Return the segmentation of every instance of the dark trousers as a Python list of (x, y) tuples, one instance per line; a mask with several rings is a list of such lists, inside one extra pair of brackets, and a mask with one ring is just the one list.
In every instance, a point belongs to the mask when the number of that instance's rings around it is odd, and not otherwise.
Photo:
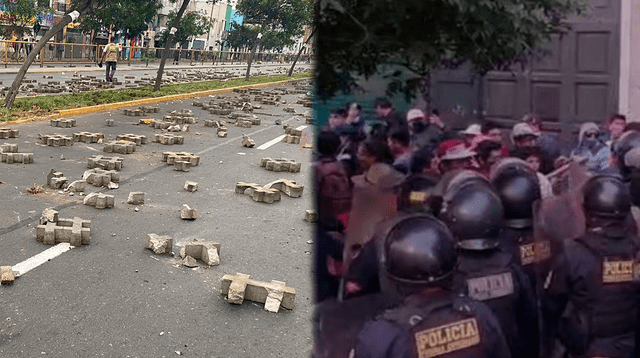
[(114, 74), (116, 70), (116, 66), (117, 62), (113, 62), (109, 61), (111, 62), (106, 62), (106, 79), (107, 81), (111, 81)]

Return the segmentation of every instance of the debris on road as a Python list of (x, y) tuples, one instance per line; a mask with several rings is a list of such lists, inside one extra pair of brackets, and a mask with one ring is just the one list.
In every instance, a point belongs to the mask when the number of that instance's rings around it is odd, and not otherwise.
[(278, 159), (268, 158), (262, 158), (260, 165), (262, 167), (269, 171), (280, 172), (289, 172), (293, 173), (300, 172), (301, 167), (301, 163), (296, 163), (295, 160), (286, 159), (282, 158)]
[(68, 178), (64, 177), (63, 173), (55, 171), (55, 169), (51, 169), (51, 170), (47, 177), (47, 186), (53, 189), (58, 189), (62, 188), (65, 183), (66, 183)]
[(26, 190), (28, 193), (33, 194), (38, 194), (44, 192), (44, 187), (43, 185), (39, 185), (35, 183), (33, 183), (31, 187)]
[(181, 219), (186, 220), (195, 220), (197, 217), (197, 213), (196, 209), (190, 208), (187, 204), (183, 204), (181, 211)]
[(23, 164), (32, 164), (34, 161), (34, 153), (8, 153), (2, 152), (0, 154), (2, 162), (8, 164), (18, 163)]
[(147, 236), (145, 244), (145, 248), (152, 250), (156, 254), (167, 254), (172, 252), (173, 244), (173, 239), (169, 236), (160, 236), (156, 234), (147, 234)]
[(116, 140), (119, 141), (127, 141), (135, 143), (136, 146), (140, 146), (147, 143), (147, 136), (143, 135), (129, 134), (122, 134), (116, 136)]
[(76, 127), (77, 125), (76, 120), (74, 119), (51, 119), (50, 122), (50, 126), (55, 127), (67, 128)]
[(113, 195), (109, 195), (100, 193), (90, 193), (84, 198), (83, 205), (93, 206), (97, 209), (113, 208), (115, 203)]
[(9, 285), (13, 284), (15, 280), (15, 276), (19, 274), (17, 273), (19, 272), (13, 271), (11, 266), (0, 266), (0, 284), (5, 285)]
[(19, 131), (18, 129), (4, 128), (0, 128), (0, 139), (6, 139), (15, 138), (19, 137)]
[(103, 150), (104, 152), (109, 153), (130, 154), (135, 152), (136, 143), (127, 141), (112, 141), (104, 143)]
[(88, 159), (87, 168), (91, 169), (98, 168), (106, 170), (113, 170), (120, 171), (123, 166), (123, 158), (119, 157), (111, 157), (100, 155), (94, 155)]
[(315, 210), (306, 210), (305, 213), (305, 220), (308, 222), (313, 223), (317, 222), (318, 218), (318, 216)]
[(186, 181), (184, 186), (184, 190), (191, 192), (194, 192), (198, 190), (198, 183), (196, 182), (190, 181)]
[(49, 146), (55, 147), (66, 146), (72, 146), (74, 142), (72, 137), (56, 134), (51, 135), (41, 135), (39, 136), (43, 144)]
[(144, 200), (145, 194), (144, 192), (130, 192), (127, 200), (127, 204), (138, 205), (142, 205), (144, 204)]
[(184, 144), (184, 138), (185, 137), (172, 134), (166, 133), (168, 134), (155, 134), (154, 141), (154, 142), (159, 143), (165, 145), (172, 145), (177, 144), (181, 145)]
[(294, 303), (296, 290), (286, 286), (285, 282), (273, 280), (269, 283), (249, 279), (250, 275), (238, 273), (235, 275), (224, 275), (222, 279), (221, 288), (221, 295), (227, 295), (226, 301), (233, 304), (242, 304), (245, 299), (247, 300), (265, 304), (264, 309), (277, 314), (281, 306), (287, 309), (294, 309)]
[(104, 170), (96, 168), (94, 169), (86, 170), (83, 174), (82, 178), (88, 183), (94, 186), (99, 187), (107, 187), (112, 182), (117, 184), (120, 180), (120, 173), (115, 170)]
[(95, 143), (97, 143), (99, 140), (104, 138), (104, 134), (100, 133), (80, 132), (73, 134), (73, 138), (74, 142)]
[[(190, 241), (185, 242), (180, 251), (180, 258), (186, 259), (189, 257), (202, 260), (207, 266), (217, 266), (220, 262), (220, 253), (221, 243), (207, 241), (197, 238)], [(187, 267), (195, 267), (195, 265)]]
[(252, 140), (247, 136), (243, 134), (243, 139), (242, 144), (244, 147), (248, 147), (251, 148), (255, 146), (255, 142)]
[(36, 240), (45, 244), (52, 245), (57, 243), (64, 242), (77, 247), (90, 244), (90, 220), (86, 220), (76, 217), (73, 219), (59, 219), (54, 222), (49, 222), (36, 226)]
[(238, 182), (236, 185), (235, 192), (239, 194), (243, 194), (247, 193), (248, 188), (248, 194), (254, 201), (259, 202), (263, 202), (271, 204), (276, 201), (280, 201), (281, 197), (280, 192), (274, 189), (265, 189), (261, 187), (257, 184), (253, 183)]
[(106, 126), (111, 127), (115, 126), (114, 125), (114, 119), (106, 119)]
[(59, 213), (55, 210), (52, 208), (47, 208), (43, 210), (41, 217), (39, 220), (39, 224), (42, 225), (46, 224), (48, 222), (57, 222)]

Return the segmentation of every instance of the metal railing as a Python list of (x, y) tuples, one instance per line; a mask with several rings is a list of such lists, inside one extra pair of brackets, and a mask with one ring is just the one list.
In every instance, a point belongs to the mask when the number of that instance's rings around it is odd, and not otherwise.
[[(42, 67), (46, 64), (54, 64), (58, 63), (71, 64), (75, 63), (82, 64), (99, 63), (105, 45), (67, 43), (49, 42), (40, 52), (36, 58), (36, 62)], [(187, 61), (191, 64), (198, 63), (225, 64), (246, 63), (251, 52), (197, 50), (191, 49), (171, 49), (167, 60), (167, 64), (178, 61), (178, 63)], [(22, 64), (28, 55), (35, 48), (36, 42), (0, 40), (0, 64), (4, 64), (5, 68), (11, 64)], [(119, 62), (136, 63), (159, 62), (164, 48), (132, 46), (121, 46)], [(253, 62), (291, 63), (297, 54), (256, 53)], [(298, 61), (300, 63), (311, 62), (311, 55), (301, 55)]]

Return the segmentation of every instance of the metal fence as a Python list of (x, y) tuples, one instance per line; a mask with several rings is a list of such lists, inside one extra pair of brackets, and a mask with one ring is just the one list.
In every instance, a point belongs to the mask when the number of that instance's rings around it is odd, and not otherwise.
[[(36, 63), (40, 63), (41, 67), (46, 64), (67, 63), (91, 64), (99, 62), (105, 45), (48, 42), (36, 58)], [(237, 63), (246, 63), (249, 57), (250, 52), (220, 51), (214, 51), (187, 49), (171, 49), (167, 61), (179, 62), (192, 64), (197, 63), (224, 63), (228, 64)], [(35, 46), (36, 42), (0, 40), (0, 65), (21, 64), (26, 58)], [(120, 54), (119, 62), (137, 63), (144, 62), (159, 62), (164, 48), (129, 46), (121, 46), (122, 50)], [(254, 57), (254, 62), (289, 63), (295, 59), (296, 54), (256, 53)], [(301, 55), (298, 61), (303, 63), (312, 61), (311, 55)]]

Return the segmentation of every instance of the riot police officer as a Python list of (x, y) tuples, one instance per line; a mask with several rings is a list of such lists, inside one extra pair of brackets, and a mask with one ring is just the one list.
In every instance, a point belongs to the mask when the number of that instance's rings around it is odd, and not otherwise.
[(456, 296), (452, 290), (452, 282), (457, 256), (450, 232), (444, 224), (428, 214), (415, 213), (400, 215), (390, 227), (384, 239), (380, 263), (394, 290), (404, 298), (402, 305), (384, 313), (381, 317), (367, 324), (359, 334), (353, 356), (358, 358), (435, 357), (443, 355), (450, 357), (510, 357), (509, 352), (498, 321), (487, 306), (463, 296)]
[(618, 177), (602, 175), (591, 178), (584, 186), (582, 203), (586, 218), (586, 234), (574, 240), (566, 241), (564, 250), (554, 264), (545, 292), (542, 309), (552, 337), (557, 337), (571, 356), (602, 357), (613, 357), (620, 358), (633, 356), (640, 303), (640, 289), (638, 256), (640, 249), (635, 241), (627, 219), (630, 212), (631, 201), (628, 189)]
[(530, 169), (525, 162), (519, 159), (514, 158), (503, 161), (492, 173), (492, 183), (501, 201), (504, 211), (504, 222), (503, 229), (499, 237), (500, 244), (507, 252), (511, 253), (514, 260), (522, 266), (537, 294), (539, 292), (537, 282), (544, 279), (551, 256), (551, 243), (547, 240), (534, 240), (533, 229), (533, 207), (535, 202), (541, 198), (540, 186), (535, 172)]
[(635, 148), (640, 147), (640, 132), (633, 130), (625, 131), (612, 145), (611, 154), (611, 159), (612, 165), (609, 171), (612, 174), (617, 174), (622, 175), (624, 180), (627, 181), (630, 179), (631, 167), (625, 163), (625, 157), (628, 152)]
[(465, 293), (471, 298), (481, 301), (491, 308), (499, 321), (513, 357), (525, 357), (538, 358), (539, 343), (537, 306), (532, 286), (521, 266), (514, 262), (511, 254), (502, 250), (499, 245), (499, 235), (503, 218), (503, 209), (499, 198), (489, 185), (476, 185), (472, 182), (456, 189), (444, 206), (445, 210), (440, 216), (447, 223), (460, 250), (455, 286), (457, 291)]

